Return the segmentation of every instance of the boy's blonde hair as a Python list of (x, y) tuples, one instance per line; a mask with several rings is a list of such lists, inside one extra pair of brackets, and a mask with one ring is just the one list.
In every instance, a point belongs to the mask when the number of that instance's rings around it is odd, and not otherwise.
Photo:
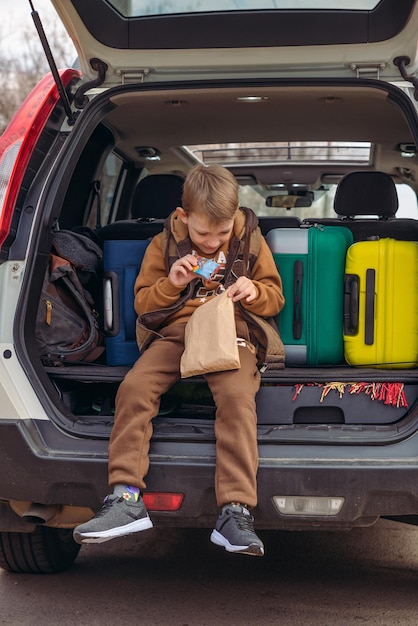
[(184, 182), (182, 198), (182, 205), (186, 215), (198, 211), (205, 215), (210, 222), (218, 224), (226, 220), (234, 219), (239, 204), (238, 195), (239, 186), (233, 174), (224, 167), (219, 165), (197, 165), (190, 170)]

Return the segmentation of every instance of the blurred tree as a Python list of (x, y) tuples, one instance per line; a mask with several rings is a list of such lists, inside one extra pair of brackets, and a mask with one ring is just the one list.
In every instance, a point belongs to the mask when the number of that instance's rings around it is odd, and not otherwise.
[[(24, 99), (38, 82), (49, 70), (49, 66), (34, 25), (30, 25), (22, 31), (20, 39), (21, 43), (16, 48), (16, 53), (11, 56), (6, 54), (0, 44), (0, 79), (2, 87), (0, 102), (0, 134), (2, 133), (15, 112)], [(73, 45), (61, 23), (47, 19), (42, 19), (45, 32), (58, 69), (59, 68), (72, 66), (76, 56)], [(0, 43), (3, 39), (2, 27), (0, 24)]]

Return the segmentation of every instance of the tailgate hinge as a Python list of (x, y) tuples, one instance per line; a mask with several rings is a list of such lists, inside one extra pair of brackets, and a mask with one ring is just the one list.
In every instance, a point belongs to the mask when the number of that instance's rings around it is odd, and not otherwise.
[(380, 79), (380, 71), (386, 68), (387, 63), (381, 62), (383, 63), (350, 63), (350, 69), (356, 73), (356, 78), (361, 78), (366, 77), (371, 78)]
[(121, 84), (142, 83), (144, 83), (147, 76), (150, 74), (151, 70), (148, 68), (143, 68), (136, 70), (120, 68), (116, 70), (116, 74), (121, 77)]

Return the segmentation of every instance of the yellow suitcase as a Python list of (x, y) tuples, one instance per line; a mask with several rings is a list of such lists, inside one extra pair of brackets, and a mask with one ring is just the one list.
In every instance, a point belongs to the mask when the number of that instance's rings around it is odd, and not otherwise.
[(418, 365), (418, 243), (385, 238), (354, 243), (348, 250), (346, 260), (344, 316), (344, 355), (348, 364), (355, 366), (366, 366), (382, 368), (411, 368)]

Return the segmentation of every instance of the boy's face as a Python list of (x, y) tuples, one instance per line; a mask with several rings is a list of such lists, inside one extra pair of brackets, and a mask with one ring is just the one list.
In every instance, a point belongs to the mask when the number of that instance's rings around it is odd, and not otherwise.
[(232, 232), (234, 223), (234, 219), (225, 220), (217, 224), (208, 221), (206, 217), (195, 211), (187, 215), (182, 207), (178, 207), (176, 211), (183, 223), (187, 225), (190, 238), (193, 244), (206, 255), (212, 255), (225, 243), (230, 239)]

